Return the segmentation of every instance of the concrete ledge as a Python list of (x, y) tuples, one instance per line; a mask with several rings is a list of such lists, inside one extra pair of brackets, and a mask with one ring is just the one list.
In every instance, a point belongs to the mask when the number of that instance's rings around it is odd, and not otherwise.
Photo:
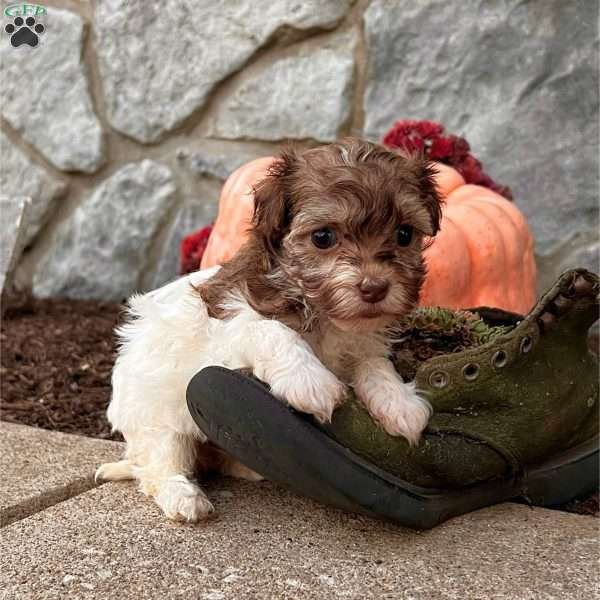
[(579, 599), (595, 597), (599, 585), (597, 519), (513, 504), (504, 504), (463, 516), (425, 533), (417, 533), (389, 524), (319, 506), (265, 482), (255, 484), (223, 479), (206, 486), (218, 512), (215, 520), (196, 526), (168, 522), (153, 503), (139, 493), (132, 482), (106, 484), (4, 528), (0, 541), (0, 584), (6, 600), (21, 598), (192, 598), (202, 600), (261, 598), (334, 598), (471, 599)]
[(94, 471), (100, 463), (118, 459), (123, 450), (123, 445), (118, 443), (48, 431), (36, 428), (2, 422), (0, 428), (0, 523), (2, 527), (90, 489), (96, 485), (93, 479)]

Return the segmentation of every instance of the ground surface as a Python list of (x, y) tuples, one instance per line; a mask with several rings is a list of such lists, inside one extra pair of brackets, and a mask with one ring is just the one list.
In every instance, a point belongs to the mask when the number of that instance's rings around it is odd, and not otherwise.
[(114, 361), (115, 341), (113, 333), (120, 311), (119, 305), (86, 301), (54, 300), (30, 301), (8, 308), (2, 321), (0, 337), (1, 348), (2, 420), (66, 432), (108, 439), (122, 439), (116, 434), (111, 434), (105, 413), (110, 397), (110, 377)]
[[(121, 313), (121, 308), (114, 304), (87, 301), (57, 300), (34, 301), (28, 300), (8, 308), (2, 320), (0, 337), (1, 349), (2, 409), (0, 415), (2, 420), (59, 431), (106, 439), (121, 440), (119, 433), (112, 434), (105, 413), (110, 397), (110, 378), (115, 356), (115, 339), (113, 331)], [(595, 494), (590, 498), (567, 505), (567, 510), (584, 514), (599, 515), (599, 495)]]
[(432, 530), (420, 532), (320, 505), (266, 481), (252, 483), (224, 477), (202, 483), (216, 510), (209, 521), (190, 526), (167, 520), (153, 501), (141, 494), (133, 481), (100, 484), (92, 476), (98, 464), (120, 458), (124, 444), (0, 422), (0, 597), (4, 600), (62, 600), (69, 597), (84, 600), (192, 599), (197, 600), (376, 600), (586, 600), (597, 598), (600, 587), (598, 521), (591, 517), (507, 503), (489, 507), (450, 520)]

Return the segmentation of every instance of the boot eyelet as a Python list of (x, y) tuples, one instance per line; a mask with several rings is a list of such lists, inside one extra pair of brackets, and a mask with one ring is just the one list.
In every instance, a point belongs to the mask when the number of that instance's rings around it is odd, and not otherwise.
[(469, 363), (463, 367), (462, 372), (464, 378), (468, 381), (473, 381), (479, 377), (480, 371), (480, 366), (474, 363)]
[(446, 387), (449, 383), (450, 379), (447, 373), (443, 371), (436, 371), (429, 376), (429, 382), (431, 386), (438, 389), (442, 389)]
[(494, 368), (502, 368), (506, 365), (508, 361), (508, 357), (507, 353), (503, 350), (499, 350), (493, 355), (491, 363)]
[(520, 347), (520, 352), (523, 354), (529, 353), (531, 350), (533, 346), (533, 341), (531, 337), (530, 336), (526, 336), (521, 340)]

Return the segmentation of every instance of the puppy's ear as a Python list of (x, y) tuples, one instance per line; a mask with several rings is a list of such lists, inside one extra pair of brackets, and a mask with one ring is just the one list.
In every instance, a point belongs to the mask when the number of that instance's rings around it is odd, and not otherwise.
[(442, 217), (442, 202), (435, 181), (435, 176), (437, 172), (434, 165), (425, 158), (412, 156), (413, 165), (417, 179), (420, 192), (421, 199), (430, 216), (431, 222), (431, 231), (425, 232), (431, 237), (435, 236), (439, 231)]
[(273, 253), (277, 252), (283, 238), (287, 232), (291, 221), (291, 200), (289, 192), (289, 177), (297, 170), (298, 156), (293, 149), (284, 150), (270, 168), (266, 177), (254, 187), (254, 213), (252, 223), (254, 231), (269, 252)]

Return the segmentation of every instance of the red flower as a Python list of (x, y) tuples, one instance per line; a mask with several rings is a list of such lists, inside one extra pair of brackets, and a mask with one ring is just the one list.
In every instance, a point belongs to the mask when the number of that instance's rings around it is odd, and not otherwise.
[(412, 121), (412, 126), (421, 136), (425, 138), (429, 138), (436, 137), (442, 134), (444, 129), (442, 125), (438, 123), (431, 121)]
[(428, 158), (448, 165), (459, 171), (467, 183), (481, 185), (499, 193), (508, 199), (512, 199), (512, 194), (510, 188), (497, 184), (484, 172), (481, 164), (470, 152), (470, 147), (466, 139), (453, 135), (444, 135), (444, 128), (441, 124), (431, 121), (402, 120), (397, 122), (383, 137), (383, 143), (388, 146), (402, 149), (409, 153), (422, 153)]
[(456, 167), (467, 183), (479, 184), (485, 178), (481, 168), (481, 163), (471, 155), (467, 155)]
[(433, 140), (429, 149), (429, 158), (433, 160), (440, 161), (454, 153), (454, 141), (452, 137), (438, 137)]
[(209, 237), (212, 230), (212, 225), (209, 225), (185, 237), (182, 241), (180, 247), (180, 274), (182, 275), (196, 271), (200, 268), (200, 263), (208, 242)]
[(452, 159), (455, 164), (460, 164), (460, 162), (465, 160), (469, 155), (470, 147), (466, 139), (459, 137), (455, 136), (451, 136), (454, 141), (454, 151)]

